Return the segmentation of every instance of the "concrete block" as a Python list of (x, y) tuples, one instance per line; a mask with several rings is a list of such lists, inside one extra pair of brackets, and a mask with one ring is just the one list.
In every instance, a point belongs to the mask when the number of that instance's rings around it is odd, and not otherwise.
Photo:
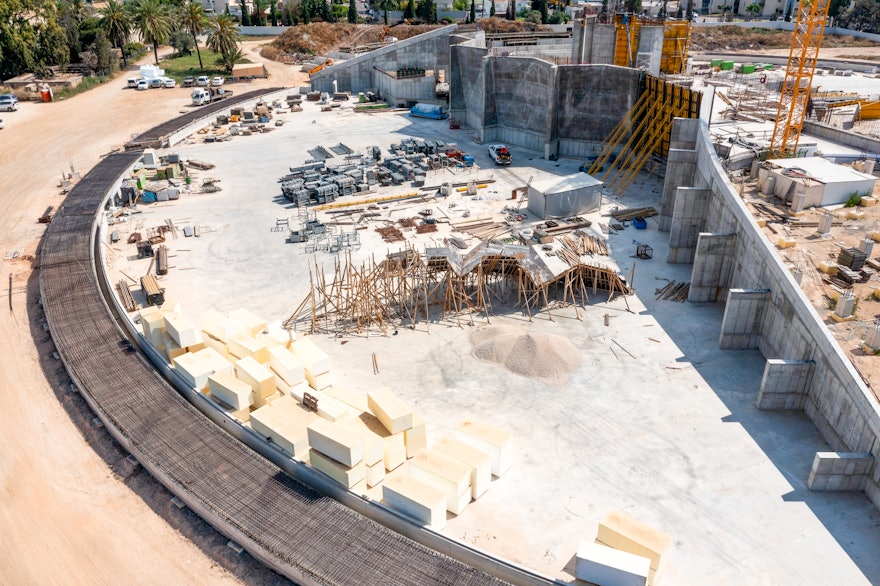
[(236, 410), (227, 410), (228, 413), (239, 421), (243, 423), (248, 423), (250, 420), (250, 409), (251, 408), (247, 407), (242, 409)]
[(265, 342), (268, 347), (279, 345), (287, 349), (289, 349), (291, 341), (291, 336), (289, 331), (278, 328), (274, 328), (270, 325), (268, 332), (261, 332), (256, 335), (257, 339)]
[(283, 381), (280, 377), (276, 377), (276, 389), (282, 393), (282, 394), (290, 396), (302, 404), (303, 400), (304, 394), (312, 390), (306, 381), (303, 381), (295, 385), (289, 385)]
[(175, 313), (163, 313), (166, 331), (175, 341), (181, 347), (185, 347), (196, 344), (202, 341), (200, 331), (184, 317)]
[(216, 372), (208, 377), (208, 386), (212, 396), (216, 399), (229, 406), (234, 410), (239, 410), (246, 409), (254, 403), (253, 394), (253, 390), (250, 385), (238, 379), (233, 375), (227, 372)]
[(389, 472), (397, 468), (405, 462), (407, 457), (404, 433), (391, 434), (379, 420), (372, 414), (368, 412), (361, 412), (357, 417), (366, 427), (384, 439), (384, 459), (386, 470)]
[(318, 400), (318, 407), (317, 412), (319, 416), (333, 422), (354, 417), (356, 414), (348, 405), (328, 395), (322, 391), (311, 389), (306, 391)]
[(162, 335), (165, 331), (165, 322), (164, 315), (158, 310), (155, 312), (144, 315), (142, 313), (141, 324), (142, 330), (144, 337), (152, 346), (157, 347), (162, 346)]
[(165, 356), (172, 365), (175, 358), (189, 351), (187, 348), (181, 348), (167, 331), (161, 333), (161, 335)]
[[(281, 345), (275, 345), (268, 348), (269, 365), (275, 373), (289, 385), (295, 385), (305, 381), (304, 369), (302, 364), (288, 349)], [(266, 342), (259, 342), (264, 344)]]
[(877, 204), (877, 199), (873, 197), (869, 196), (863, 196), (860, 200), (859, 205), (862, 207), (871, 207)]
[(363, 461), (365, 453), (365, 444), (363, 438), (352, 430), (342, 425), (319, 418), (308, 426), (308, 437), (310, 446), (323, 454), (345, 466), (351, 467)]
[[(192, 345), (186, 347), (186, 351), (190, 352), (195, 353), (207, 347), (207, 344), (203, 341), (196, 344)], [(224, 352), (223, 356), (225, 357), (226, 355)]]
[(871, 239), (875, 241), (876, 242), (880, 242), (880, 232), (872, 232), (871, 237)]
[(659, 570), (663, 554), (667, 551), (672, 538), (667, 534), (653, 528), (631, 517), (620, 511), (615, 510), (607, 514), (599, 526), (596, 541), (609, 547), (650, 559), (650, 568), (655, 572)]
[(303, 365), (305, 369), (311, 373), (315, 377), (330, 370), (330, 360), (326, 353), (319, 349), (312, 341), (307, 338), (302, 338), (294, 341), (290, 344), (290, 349)]
[(449, 456), (433, 450), (423, 450), (410, 460), (409, 467), (410, 476), (430, 484), (443, 491), (447, 499), (447, 510), (458, 515), (464, 507), (461, 503), (462, 494), (466, 492), (467, 501), (465, 505), (470, 501), (471, 493), (470, 486), (471, 468)]
[(268, 368), (261, 364), (251, 357), (246, 357), (235, 362), (235, 373), (237, 378), (250, 385), (254, 392), (254, 404), (262, 407), (263, 399), (276, 392), (275, 383), (275, 377)]
[(384, 464), (380, 459), (379, 463), (371, 466), (369, 465), (366, 466), (366, 484), (369, 489), (381, 483), (386, 478), (386, 473)]
[(354, 408), (359, 413), (369, 411), (366, 391), (353, 390), (344, 386), (335, 385), (324, 390), (324, 392)]
[(294, 457), (300, 459), (306, 458), (310, 449), (307, 428), (318, 419), (316, 414), (304, 408), (290, 397), (282, 396), (251, 413), (251, 426), (253, 430), (271, 440)]
[(366, 479), (366, 466), (362, 461), (350, 467), (342, 464), (328, 457), (316, 449), (312, 448), (309, 453), (310, 465), (329, 476), (335, 481), (349, 489)]
[(261, 364), (267, 364), (269, 361), (268, 349), (264, 343), (257, 340), (248, 334), (241, 332), (237, 332), (230, 335), (227, 341), (230, 353), (237, 358), (242, 358), (251, 357)]
[(407, 458), (411, 458), (421, 451), (428, 447), (427, 434), (427, 429), (425, 421), (417, 415), (413, 415), (413, 427), (404, 431), (404, 438), (406, 446)]
[(410, 477), (404, 476), (397, 476), (386, 479), (382, 487), (383, 501), (385, 505), (402, 513), (422, 524), (427, 525), (438, 531), (443, 529), (446, 523), (446, 498), (443, 492), (429, 485)]
[(454, 437), (459, 440), (489, 454), (492, 460), (492, 474), (499, 477), (512, 465), (512, 437), (510, 433), (481, 422), (473, 420), (464, 420), (454, 431)]
[(203, 331), (202, 333), (203, 341), (206, 347), (212, 348), (216, 351), (223, 356), (227, 358), (230, 356), (227, 344), (217, 339)]
[(339, 424), (353, 431), (358, 434), (363, 438), (365, 447), (365, 454), (364, 459), (367, 466), (374, 466), (381, 463), (384, 470), (385, 444), (385, 436), (381, 435), (373, 430), (362, 420), (356, 416), (339, 421)]
[(178, 299), (171, 295), (166, 292), (164, 296), (164, 302), (159, 307), (163, 313), (175, 313), (183, 315), (182, 307)]
[(210, 308), (200, 314), (200, 324), (203, 331), (224, 343), (228, 343), (229, 337), (234, 333), (241, 331), (241, 327), (235, 322), (219, 312)]
[(214, 372), (226, 372), (230, 374), (234, 374), (233, 364), (228, 361), (229, 360), (212, 348), (205, 348), (193, 353), (208, 364)]
[(228, 314), (229, 319), (238, 324), (240, 328), (251, 336), (254, 337), (268, 327), (267, 322), (246, 309), (242, 308), (233, 311)]
[(776, 246), (781, 249), (785, 249), (790, 248), (796, 246), (797, 243), (795, 239), (786, 237), (780, 237), (777, 241)]
[(491, 457), (486, 453), (463, 442), (453, 438), (444, 438), (434, 444), (431, 449), (460, 461), (471, 469), (471, 495), (473, 499), (479, 498), (488, 488), (491, 482)]
[(304, 368), (304, 373), (306, 380), (311, 388), (317, 390), (325, 390), (333, 385), (333, 380), (332, 373), (328, 371), (317, 375), (313, 374), (313, 372), (306, 368)]
[(846, 218), (853, 220), (863, 220), (866, 216), (865, 212), (858, 211), (854, 209), (848, 212)]
[(387, 388), (384, 388), (368, 393), (367, 398), (370, 411), (374, 414), (390, 433), (400, 433), (413, 427), (413, 412), (408, 406)]
[(582, 540), (576, 555), (575, 575), (577, 579), (600, 585), (631, 586), (647, 586), (650, 570), (650, 560), (646, 558), (623, 551), (619, 551), (603, 545)]
[(208, 377), (215, 372), (209, 363), (200, 358), (197, 354), (189, 353), (184, 353), (176, 358), (174, 368), (191, 387), (197, 389), (204, 389), (208, 384)]

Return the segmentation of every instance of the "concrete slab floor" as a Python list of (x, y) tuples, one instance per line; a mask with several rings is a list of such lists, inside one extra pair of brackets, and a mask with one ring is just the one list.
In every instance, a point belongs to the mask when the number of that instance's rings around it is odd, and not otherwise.
[[(764, 361), (756, 351), (720, 351), (717, 342), (724, 307), (655, 300), (654, 292), (669, 280), (689, 281), (691, 266), (666, 264), (666, 237), (651, 218), (647, 230), (627, 229), (608, 238), (620, 272), (628, 276), (635, 261), (635, 295), (609, 302), (601, 291), (576, 318), (572, 307), (543, 312), (531, 321), (518, 308), (495, 306), (495, 314), (434, 323), (384, 336), (313, 337), (333, 360), (336, 385), (366, 391), (386, 384), (428, 421), (429, 444), (445, 436), (465, 416), (484, 420), (513, 433), (515, 454), (512, 470), (493, 481), (487, 493), (450, 520), (443, 533), (553, 577), (573, 580), (574, 556), (581, 539), (592, 540), (604, 515), (615, 507), (671, 535), (674, 541), (656, 584), (867, 584), (880, 582), (880, 515), (862, 494), (809, 493), (805, 486), (814, 452), (829, 449), (804, 414), (759, 412), (754, 406)], [(515, 147), (510, 168), (492, 167), (484, 147), (471, 142), (466, 131), (450, 131), (444, 122), (414, 120), (398, 113), (356, 114), (346, 109), (324, 114), (308, 103), (304, 112), (285, 115), (291, 123), (265, 135), (241, 137), (223, 143), (182, 145), (174, 149), (184, 157), (216, 162), (217, 168), (198, 175), (220, 178), (223, 192), (204, 195), (183, 195), (179, 201), (142, 206), (120, 230), (123, 241), (108, 247), (114, 268), (135, 277), (147, 271), (147, 262), (132, 260), (134, 246), (122, 244), (129, 230), (153, 227), (170, 217), (178, 226), (197, 224), (217, 229), (198, 238), (169, 239), (171, 272), (161, 282), (192, 320), (210, 306), (226, 312), (243, 306), (271, 321), (286, 319), (308, 291), (308, 265), (316, 260), (331, 268), (335, 254), (304, 255), (302, 244), (285, 244), (285, 234), (270, 231), (277, 219), (298, 213), (280, 196), (277, 178), (309, 157), (306, 149), (341, 142), (356, 149), (396, 142), (406, 135), (453, 140), (485, 167), (471, 176), (498, 178), (477, 202), (457, 194), (453, 209), (447, 201), (429, 204), (457, 219), (461, 205), (470, 208), (472, 219), (509, 204), (510, 189), (541, 173), (574, 173), (581, 161), (550, 162)], [(489, 322), (566, 336), (581, 352), (582, 362), (566, 382), (554, 383), (515, 374), (504, 367), (475, 358), (468, 335)], [(659, 206), (660, 181), (641, 175), (620, 201), (604, 205)], [(355, 261), (398, 248), (382, 242), (372, 228), (360, 231), (365, 245), (351, 256)], [(416, 214), (425, 201), (382, 209), (393, 218)], [(655, 250), (653, 260), (633, 260), (636, 242), (648, 243)], [(610, 218), (591, 214), (594, 229)], [(371, 354), (376, 353), (380, 374), (373, 374)]]

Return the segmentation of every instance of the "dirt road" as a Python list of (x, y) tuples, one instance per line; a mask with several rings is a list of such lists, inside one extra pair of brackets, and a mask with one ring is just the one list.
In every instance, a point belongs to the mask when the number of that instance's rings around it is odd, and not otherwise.
[[(278, 583), (284, 581), (245, 555), (238, 556), (224, 546), (227, 541), (189, 512), (170, 505), (170, 495), (138, 467), (128, 462), (105, 430), (97, 428), (83, 399), (71, 392), (62, 365), (51, 357), (53, 350), (38, 304), (39, 271), (31, 263), (45, 227), (35, 221), (49, 205), (56, 206), (63, 200), (58, 186), (62, 173), (85, 172), (131, 136), (188, 109), (189, 89), (181, 88), (140, 91), (124, 89), (125, 73), (105, 85), (68, 100), (46, 104), (22, 103), (19, 112), (2, 113), (6, 128), (0, 131), (0, 249), (3, 290), (9, 296), (0, 312), (0, 450), (0, 552), (0, 584), (197, 584)], [(270, 78), (248, 84), (246, 89), (303, 83), (308, 77), (280, 64), (269, 63)], [(260, 41), (244, 43), (250, 60), (257, 61)]]

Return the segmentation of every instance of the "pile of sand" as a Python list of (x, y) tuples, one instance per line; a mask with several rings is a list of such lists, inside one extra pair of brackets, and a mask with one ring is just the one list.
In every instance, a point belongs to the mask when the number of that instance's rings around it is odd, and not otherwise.
[(483, 361), (500, 364), (512, 372), (523, 376), (556, 380), (563, 380), (581, 364), (581, 356), (579, 350), (567, 338), (553, 334), (528, 332), (520, 328), (511, 326), (487, 326), (474, 332), (471, 337), (475, 357)]

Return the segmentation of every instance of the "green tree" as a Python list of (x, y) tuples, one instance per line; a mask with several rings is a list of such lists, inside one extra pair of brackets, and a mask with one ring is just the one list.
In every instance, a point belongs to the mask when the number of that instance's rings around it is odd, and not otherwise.
[(227, 59), (233, 52), (238, 50), (238, 46), (240, 37), (238, 26), (234, 18), (224, 14), (216, 16), (210, 23), (206, 43), (209, 48), (220, 54), (222, 59)]
[(273, 27), (279, 24), (278, 20), (277, 2), (272, 2), (270, 6), (270, 20)]
[(387, 27), (388, 23), (388, 11), (396, 9), (398, 5), (397, 0), (376, 0), (375, 3), (376, 9), (383, 11), (384, 23)]
[(416, 7), (416, 16), (423, 21), (430, 24), (437, 22), (436, 5), (434, 0), (421, 0)]
[(235, 64), (244, 60), (244, 53), (237, 47), (228, 53), (222, 54), (218, 59), (218, 63), (224, 67), (225, 71), (231, 72)]
[(746, 6), (746, 12), (749, 14), (750, 18), (754, 18), (760, 15), (762, 9), (761, 5), (756, 2), (754, 2)]
[(349, 5), (348, 9), (347, 18), (348, 22), (353, 24), (357, 22), (357, 11), (356, 0), (349, 0)]
[(167, 41), (171, 33), (173, 21), (167, 5), (161, 4), (159, 0), (140, 0), (133, 6), (133, 21), (135, 26), (144, 42), (152, 45), (156, 64), (158, 65), (158, 45)]
[(516, 20), (515, 5), (515, 0), (508, 0), (505, 16), (506, 20), (512, 21)]
[(727, 12), (731, 10), (732, 6), (728, 4), (725, 4), (718, 7), (720, 9), (722, 13), (722, 21), (726, 21), (727, 20), (726, 16)]
[(403, 18), (411, 20), (415, 18), (416, 14), (415, 13), (415, 0), (403, 0), (407, 2), (406, 3), (403, 14)]
[(124, 65), (127, 66), (127, 57), (125, 49), (125, 45), (128, 41), (131, 35), (132, 27), (131, 19), (123, 4), (116, 0), (108, 0), (106, 6), (100, 11), (101, 17), (99, 24), (113, 45), (121, 50)]
[(251, 20), (248, 6), (246, 0), (240, 0), (241, 14), (241, 26), (251, 26)]
[(475, 0), (471, 0), (469, 15), (469, 22), (474, 23), (476, 19), (475, 4)]
[(880, 22), (880, 7), (875, 0), (855, 0), (850, 10), (839, 17), (839, 25), (851, 29), (860, 31), (873, 32), (878, 30), (878, 22)]
[(181, 22), (184, 27), (191, 35), (198, 57), (200, 70), (204, 68), (198, 44), (198, 36), (204, 32), (208, 22), (207, 16), (201, 3), (197, 0), (190, 0), (183, 8), (181, 14)]
[(194, 42), (192, 37), (186, 32), (182, 30), (171, 32), (169, 37), (168, 44), (177, 51), (178, 55), (191, 54), (194, 48)]
[(496, 15), (496, 11), (495, 0), (492, 0), (490, 6), (490, 17), (494, 17)]

